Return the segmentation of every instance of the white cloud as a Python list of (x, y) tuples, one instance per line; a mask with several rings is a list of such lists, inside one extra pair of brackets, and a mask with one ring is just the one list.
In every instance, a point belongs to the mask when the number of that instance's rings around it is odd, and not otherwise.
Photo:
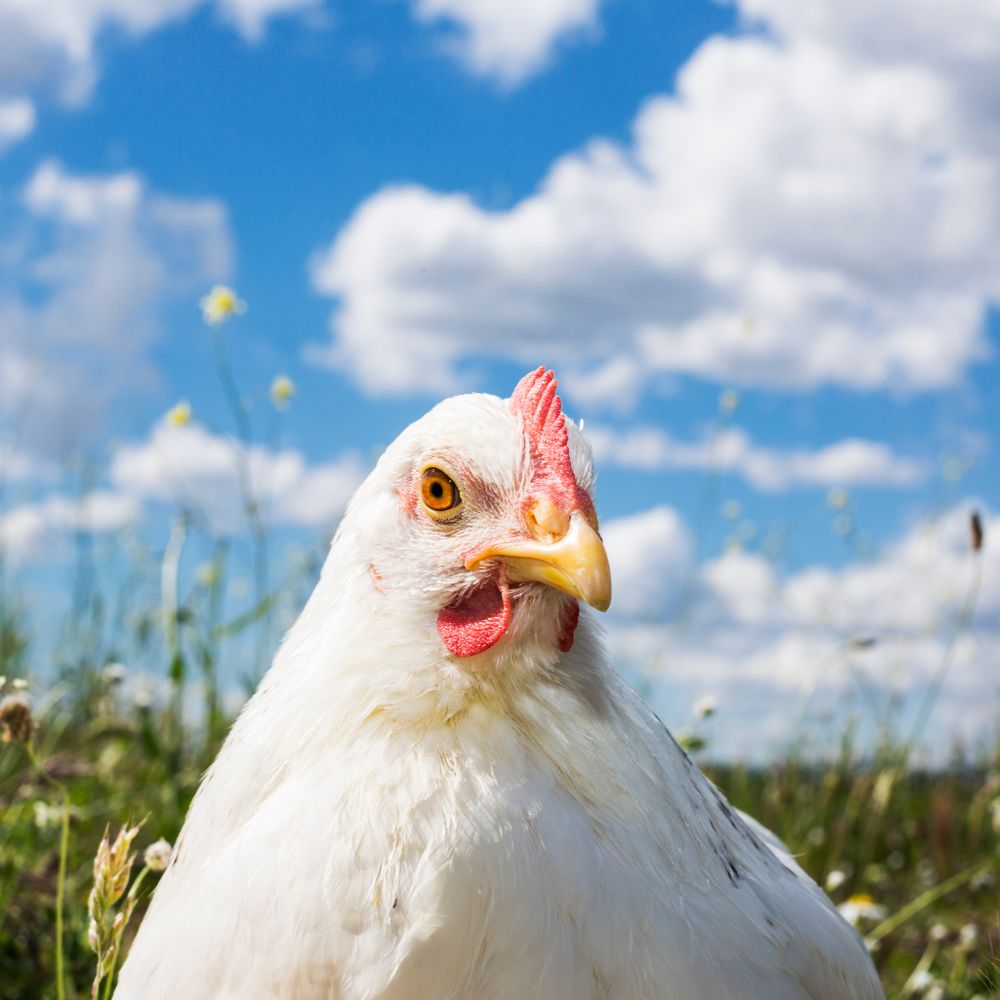
[[(177, 502), (206, 517), (211, 528), (222, 535), (245, 529), (238, 471), (240, 447), (235, 441), (213, 434), (198, 425), (171, 427), (161, 422), (144, 443), (123, 445), (113, 457), (109, 478), (117, 490), (139, 499)], [(335, 524), (366, 471), (358, 455), (350, 453), (328, 462), (310, 466), (301, 453), (293, 449), (275, 450), (253, 445), (246, 453), (251, 489), (265, 519), (270, 524), (330, 528)]]
[(601, 528), (608, 552), (614, 580), (614, 603), (616, 612), (634, 616), (664, 616), (674, 610), (691, 572), (692, 542), (688, 532), (677, 512), (665, 506), (659, 506), (642, 513), (610, 521)]
[(14, 99), (0, 100), (0, 153), (10, 146), (23, 139), (33, 130), (35, 123), (35, 112), (34, 105), (28, 100), (23, 97)]
[(238, 31), (247, 41), (258, 42), (263, 38), (269, 22), (278, 17), (315, 11), (323, 6), (325, 0), (217, 0), (216, 5), (222, 18), (235, 26)]
[(8, 483), (25, 480), (44, 481), (55, 479), (58, 471), (54, 464), (40, 456), (0, 437), (0, 493)]
[[(642, 530), (618, 531), (614, 520), (607, 525), (616, 594), (610, 616), (610, 644), (619, 664), (649, 675), (661, 683), (669, 703), (668, 721), (684, 722), (686, 707), (697, 692), (713, 691), (721, 706), (714, 746), (719, 753), (762, 755), (769, 726), (786, 737), (806, 711), (857, 712), (868, 725), (883, 717), (892, 697), (902, 706), (900, 734), (908, 734), (916, 705), (943, 667), (946, 685), (924, 740), (943, 755), (953, 737), (982, 738), (994, 730), (1000, 685), (988, 665), (1000, 639), (1000, 517), (986, 513), (984, 550), (976, 556), (970, 546), (969, 517), (974, 501), (955, 506), (936, 521), (912, 527), (875, 558), (835, 568), (815, 566), (784, 574), (762, 556), (736, 549), (696, 566), (683, 552), (676, 565), (687, 568), (687, 577), (671, 581), (667, 593), (675, 596), (658, 609), (645, 596), (660, 586), (658, 577), (669, 550), (654, 529), (647, 540)], [(626, 521), (631, 528), (662, 518), (662, 508)], [(960, 625), (974, 594), (976, 608), (970, 621)], [(682, 538), (686, 532), (673, 515)]]
[(110, 176), (74, 176), (55, 162), (42, 163), (24, 188), (23, 209), (0, 241), (5, 266), (0, 274), (0, 413), (26, 442), (61, 452), (80, 446), (94, 419), (111, 400), (149, 386), (155, 378), (145, 352), (160, 333), (160, 312), (176, 296), (191, 296), (211, 282), (228, 277), (232, 264), (232, 249), (225, 209), (216, 201), (175, 198), (151, 190), (137, 174), (129, 172)]
[(422, 23), (444, 23), (456, 30), (457, 34), (448, 39), (449, 46), (469, 69), (476, 74), (494, 78), (505, 85), (512, 86), (545, 68), (558, 44), (580, 34), (596, 34), (599, 0), (424, 0), (412, 0), (413, 16)]
[(914, 486), (927, 478), (927, 468), (918, 461), (896, 455), (888, 445), (856, 438), (846, 439), (816, 450), (765, 447), (755, 444), (741, 428), (724, 429), (712, 437), (696, 442), (679, 442), (667, 432), (654, 427), (637, 427), (620, 431), (588, 424), (587, 433), (598, 459), (610, 465), (654, 471), (669, 469), (698, 469), (739, 474), (757, 489), (769, 492), (783, 491), (796, 486), (827, 487), (831, 486), (872, 485), (899, 487)]
[[(440, 392), (469, 382), (463, 367), (486, 355), (537, 364), (539, 348), (587, 393), (586, 375), (610, 364), (611, 391), (635, 378), (614, 360), (631, 354), (647, 378), (670, 373), (793, 389), (832, 384), (861, 389), (929, 390), (954, 385), (988, 350), (981, 323), (986, 305), (1000, 296), (1000, 123), (975, 55), (967, 56), (966, 28), (941, 15), (914, 58), (902, 47), (877, 56), (819, 16), (807, 22), (788, 13), (794, 5), (758, 3), (755, 14), (781, 18), (781, 37), (711, 38), (679, 72), (676, 96), (652, 98), (638, 113), (627, 146), (599, 140), (556, 161), (533, 194), (505, 211), (486, 211), (464, 194), (443, 194), (415, 186), (387, 187), (366, 200), (312, 267), (315, 288), (337, 300), (329, 348), (312, 355), (351, 373), (369, 392)], [(985, 23), (995, 0), (962, 0)], [(967, 73), (944, 71), (958, 59)]]
[(17, 563), (44, 550), (58, 551), (68, 534), (79, 531), (97, 534), (118, 531), (135, 523), (140, 515), (140, 505), (135, 498), (114, 491), (96, 490), (79, 497), (71, 497), (61, 494), (52, 494), (39, 502), (24, 504), (0, 515), (0, 553)]
[[(47, 0), (0, 0), (0, 92), (53, 91), (63, 100), (75, 104), (88, 98), (99, 74), (101, 40), (112, 33), (134, 39), (150, 33), (171, 22), (180, 21), (205, 2), (202, 0)], [(215, 5), (221, 18), (234, 26), (246, 40), (253, 42), (260, 40), (269, 20), (319, 6), (324, 0), (219, 0)]]

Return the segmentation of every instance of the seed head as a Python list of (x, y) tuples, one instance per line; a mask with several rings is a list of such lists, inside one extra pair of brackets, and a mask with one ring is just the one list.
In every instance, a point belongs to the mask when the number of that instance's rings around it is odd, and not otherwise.
[(982, 548), (984, 537), (984, 531), (981, 517), (978, 511), (973, 511), (970, 518), (970, 535), (971, 547), (974, 552), (979, 552)]
[(147, 847), (144, 853), (144, 863), (152, 872), (163, 872), (168, 866), (172, 856), (172, 845), (166, 840), (161, 838)]
[(34, 721), (29, 701), (22, 695), (10, 695), (0, 700), (0, 740), (5, 743), (17, 742), (28, 743), (31, 739), (34, 728)]

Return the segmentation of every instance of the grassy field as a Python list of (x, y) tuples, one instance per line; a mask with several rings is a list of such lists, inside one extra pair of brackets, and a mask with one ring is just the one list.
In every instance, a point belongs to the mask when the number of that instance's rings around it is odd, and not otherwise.
[[(869, 941), (889, 995), (967, 998), (1000, 995), (1000, 868), (1000, 758), (953, 766), (946, 774), (912, 771), (900, 751), (886, 748), (873, 759), (859, 759), (846, 740), (839, 760), (822, 768), (789, 758), (765, 769), (705, 765), (707, 771), (733, 801), (776, 831), (798, 855), (804, 866), (858, 922)], [(23, 691), (6, 681), (7, 740), (0, 749), (0, 993), (7, 1000), (90, 995), (96, 961), (88, 943), (88, 898), (93, 880), (93, 858), (106, 826), (145, 820), (133, 846), (139, 854), (158, 838), (174, 841), (202, 770), (211, 760), (227, 724), (211, 699), (205, 725), (193, 731), (180, 723), (177, 701), (156, 705), (127, 695), (127, 677), (116, 666), (69, 673), (53, 691), (32, 693), (39, 709), (29, 746), (22, 742), (24, 719), (11, 707), (19, 705)], [(0, 639), (8, 670), (23, 653), (22, 642), (8, 619)], [(133, 931), (156, 876), (149, 872), (135, 897), (138, 906), (125, 938)], [(58, 989), (58, 937), (62, 939), (62, 994)], [(64, 815), (68, 815), (64, 856), (61, 850)]]

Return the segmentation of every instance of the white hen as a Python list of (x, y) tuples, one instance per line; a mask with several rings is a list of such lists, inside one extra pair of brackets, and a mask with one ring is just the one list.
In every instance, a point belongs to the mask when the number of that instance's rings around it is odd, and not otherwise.
[(865, 1000), (884, 996), (862, 941), (771, 835), (733, 810), (610, 665), (588, 613), (578, 618), (578, 599), (604, 610), (610, 601), (610, 577), (591, 498), (594, 477), (589, 446), (561, 410), (553, 374), (540, 369), (523, 379), (509, 402), (481, 394), (451, 398), (401, 433), (351, 502), (314, 593), (203, 782), (121, 976), (118, 1000), (295, 998), (299, 1000), (712, 1000), (722, 998)]

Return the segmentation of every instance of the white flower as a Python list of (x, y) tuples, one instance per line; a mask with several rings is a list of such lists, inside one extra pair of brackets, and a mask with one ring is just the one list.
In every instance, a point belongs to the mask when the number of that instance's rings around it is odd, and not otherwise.
[(167, 412), (165, 419), (170, 426), (180, 428), (190, 423), (192, 418), (192, 409), (189, 403), (185, 400), (181, 400)]
[(926, 969), (921, 969), (914, 972), (910, 978), (908, 984), (910, 992), (923, 992), (929, 989), (934, 983), (934, 976)]
[(948, 934), (948, 929), (944, 924), (937, 922), (930, 927), (929, 936), (932, 941), (939, 942), (944, 940)]
[(272, 383), (269, 392), (270, 397), (273, 404), (277, 409), (282, 410), (286, 409), (296, 392), (296, 387), (291, 378), (283, 374), (276, 377)]
[(106, 682), (110, 685), (116, 685), (122, 682), (126, 675), (126, 667), (122, 664), (117, 662), (113, 662), (106, 665), (103, 670), (103, 675)]
[(876, 903), (869, 894), (854, 894), (846, 901), (836, 907), (840, 913), (852, 926), (857, 927), (863, 920), (878, 921), (884, 920), (887, 915), (886, 907)]
[(41, 800), (37, 800), (33, 805), (33, 819), (37, 828), (42, 831), (54, 828), (61, 823), (62, 815), (62, 809), (57, 806)]
[(708, 718), (715, 714), (717, 707), (717, 702), (715, 697), (709, 694), (701, 697), (695, 701), (692, 710), (695, 717), (699, 719), (703, 719)]
[(11, 687), (16, 691), (22, 691), (27, 689), (28, 685), (28, 681), (23, 678), (16, 678), (11, 681)]
[(839, 869), (833, 869), (827, 875), (825, 881), (825, 887), (828, 892), (836, 891), (839, 888), (846, 882), (847, 876), (845, 872)]
[(215, 285), (211, 291), (199, 301), (204, 321), (207, 325), (215, 326), (221, 324), (233, 316), (245, 313), (247, 307), (245, 302), (239, 298), (233, 289), (227, 286)]
[(971, 923), (967, 923), (960, 929), (958, 941), (960, 947), (964, 950), (971, 950), (975, 948), (979, 938), (979, 932), (977, 926)]
[(144, 853), (144, 863), (151, 871), (158, 872), (164, 871), (170, 863), (173, 849), (170, 843), (166, 840), (161, 838), (147, 847)]

